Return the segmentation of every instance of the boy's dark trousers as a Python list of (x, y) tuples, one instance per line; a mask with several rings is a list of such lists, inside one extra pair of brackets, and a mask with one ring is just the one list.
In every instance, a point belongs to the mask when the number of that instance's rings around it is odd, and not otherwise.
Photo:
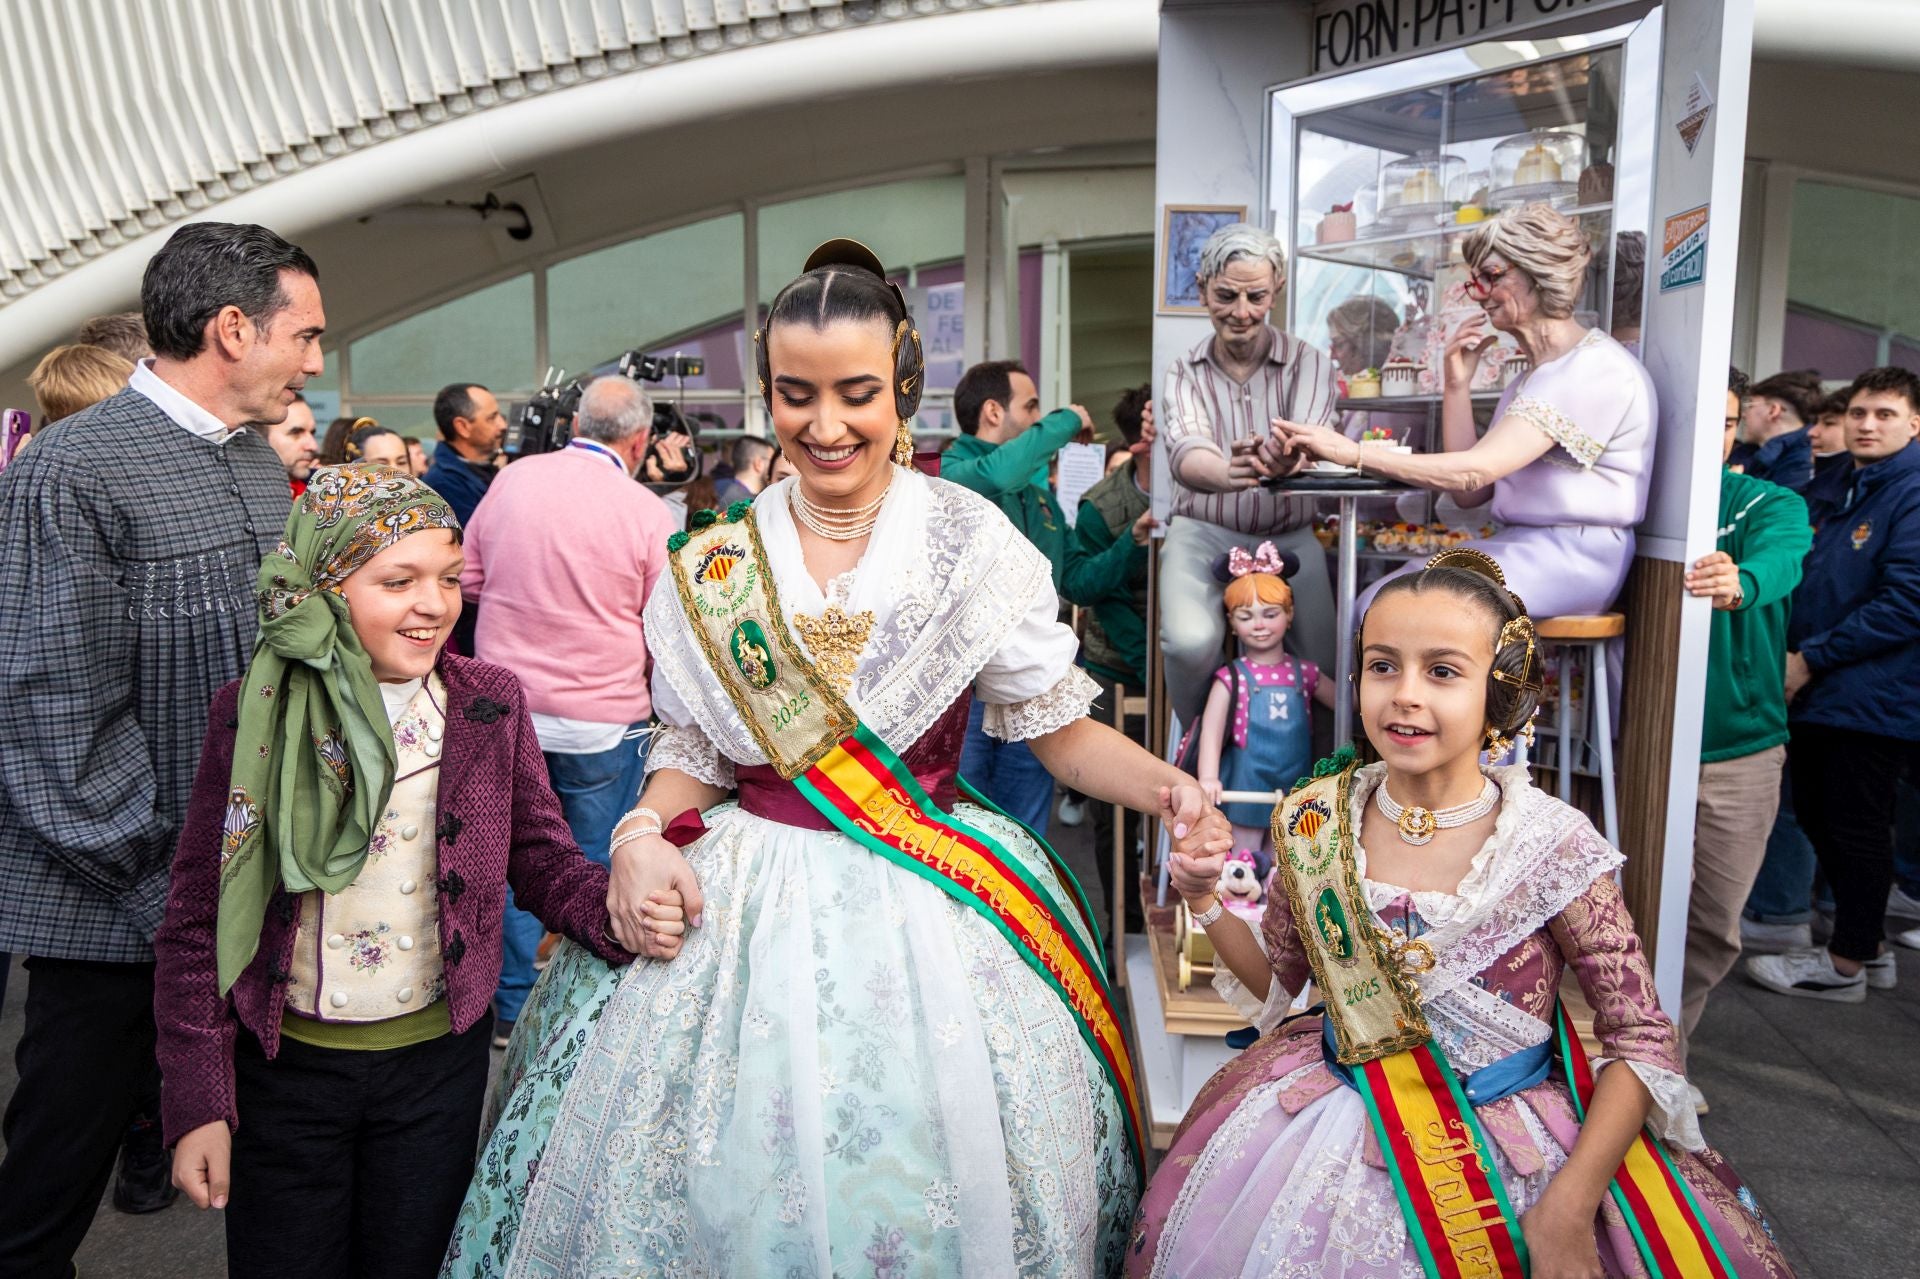
[(243, 1030), (235, 1036), (236, 1102), (240, 1125), (234, 1139), (226, 1227), (229, 1279), (378, 1275), (383, 1279), (432, 1279), (437, 1274), (473, 1170), (489, 1069), (490, 1019), (483, 1018), (467, 1031), (388, 1051), (359, 1051), (317, 1047), (282, 1037), (278, 1058), (269, 1062), (254, 1037)]

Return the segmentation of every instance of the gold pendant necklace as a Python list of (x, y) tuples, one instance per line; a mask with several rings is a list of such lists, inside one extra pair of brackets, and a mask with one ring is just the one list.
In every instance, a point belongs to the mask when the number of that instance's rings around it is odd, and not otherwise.
[(1485, 778), (1480, 793), (1473, 801), (1436, 811), (1419, 806), (1403, 806), (1392, 799), (1383, 780), (1375, 792), (1376, 803), (1382, 814), (1395, 824), (1403, 841), (1411, 845), (1421, 846), (1430, 842), (1437, 830), (1467, 825), (1492, 811), (1500, 797), (1500, 788), (1491, 778)]

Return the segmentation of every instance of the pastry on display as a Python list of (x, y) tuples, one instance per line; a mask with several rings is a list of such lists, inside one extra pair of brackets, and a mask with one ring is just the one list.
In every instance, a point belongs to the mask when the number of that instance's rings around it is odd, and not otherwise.
[(1404, 181), (1400, 203), (1407, 205), (1437, 203), (1443, 198), (1438, 177), (1429, 169), (1420, 169)]
[(1381, 393), (1388, 397), (1403, 397), (1418, 394), (1420, 365), (1409, 359), (1397, 357), (1388, 360), (1381, 370)]
[(1536, 144), (1528, 149), (1517, 165), (1514, 176), (1514, 185), (1525, 185), (1562, 181), (1562, 176), (1559, 164), (1543, 146)]
[(1612, 201), (1614, 172), (1612, 164), (1601, 161), (1593, 164), (1581, 171), (1577, 182), (1579, 204), (1583, 206), (1606, 204)]
[(1467, 225), (1481, 222), (1486, 220), (1488, 215), (1484, 208), (1469, 204), (1457, 209), (1454, 216), (1455, 223), (1459, 225)]
[(1353, 240), (1357, 233), (1357, 220), (1352, 203), (1336, 205), (1322, 218), (1317, 230), (1317, 243), (1328, 244)]
[(1448, 207), (1449, 191), (1456, 189), (1466, 171), (1466, 162), (1457, 156), (1424, 150), (1389, 163), (1382, 168), (1378, 182), (1378, 210), (1382, 222), (1390, 222), (1398, 214), (1403, 230), (1423, 219), (1442, 220), (1450, 211)]
[(1513, 385), (1533, 367), (1529, 357), (1517, 350), (1508, 352), (1508, 357), (1500, 366), (1500, 386), (1503, 390)]
[(1370, 368), (1355, 374), (1347, 381), (1347, 397), (1351, 399), (1364, 399), (1379, 398), (1382, 393), (1381, 377), (1377, 370)]
[(1543, 129), (1510, 136), (1497, 143), (1492, 154), (1490, 203), (1497, 209), (1539, 200), (1564, 207), (1579, 198), (1579, 187), (1574, 179), (1588, 168), (1588, 146), (1583, 135), (1569, 130)]

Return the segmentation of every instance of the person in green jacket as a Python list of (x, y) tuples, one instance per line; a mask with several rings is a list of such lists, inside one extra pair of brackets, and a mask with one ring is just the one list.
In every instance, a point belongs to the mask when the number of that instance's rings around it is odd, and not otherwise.
[[(1146, 687), (1148, 546), (1156, 523), (1150, 511), (1150, 465), (1155, 436), (1151, 383), (1127, 390), (1113, 408), (1113, 420), (1127, 446), (1126, 459), (1083, 495), (1069, 542), (1061, 593), (1089, 610), (1083, 619), (1082, 661), (1101, 686), (1101, 695), (1091, 713), (1104, 722), (1111, 722), (1114, 699)], [(1070, 790), (1059, 807), (1061, 822), (1076, 826), (1092, 809), (1095, 858), (1107, 858), (1113, 842), (1114, 807), (1082, 799)], [(1129, 813), (1126, 820), (1126, 846), (1129, 851), (1128, 883), (1137, 878), (1138, 868), (1130, 853), (1137, 847), (1137, 820)], [(1138, 894), (1128, 893), (1129, 929), (1137, 927)], [(1142, 741), (1144, 727), (1135, 717), (1122, 730)]]
[[(1047, 466), (1064, 445), (1091, 433), (1092, 421), (1085, 409), (1076, 405), (1041, 416), (1037, 387), (1018, 361), (996, 361), (975, 365), (962, 376), (954, 391), (954, 415), (961, 432), (941, 459), (941, 478), (969, 489), (993, 502), (1049, 560), (1056, 591), (1062, 591), (1070, 529), (1047, 485)], [(984, 733), (984, 705), (977, 700), (972, 704), (960, 773), (997, 805), (1044, 839), (1052, 810), (1053, 780), (1024, 742), (1002, 742)]]
[(1047, 471), (1055, 455), (1068, 443), (1091, 439), (1092, 419), (1084, 408), (1075, 404), (1041, 416), (1036, 383), (1018, 361), (983, 362), (968, 369), (954, 389), (953, 412), (961, 434), (946, 451), (941, 462), (941, 478), (963, 486), (992, 501), (1050, 561), (1056, 589), (1061, 590), (1070, 528), (1047, 484)]
[(1150, 513), (1150, 463), (1155, 434), (1152, 416), (1150, 383), (1127, 391), (1114, 408), (1114, 420), (1126, 444), (1128, 459), (1083, 495), (1070, 539), (1060, 587), (1062, 595), (1092, 611), (1085, 623), (1082, 651), (1086, 668), (1101, 681), (1142, 689), (1146, 686), (1147, 648), (1146, 624), (1148, 545), (1154, 523)]
[[(1740, 913), (1759, 871), (1776, 815), (1789, 731), (1783, 675), (1790, 603), (1813, 539), (1807, 505), (1800, 496), (1776, 484), (1726, 469), (1721, 480), (1718, 547), (1687, 570), (1687, 593), (1713, 602), (1695, 826), (1695, 844), (1680, 1019), (1681, 1061), (1710, 992), (1732, 968), (1740, 955)], [(1728, 390), (1722, 461), (1733, 449), (1742, 409), (1739, 393)]]

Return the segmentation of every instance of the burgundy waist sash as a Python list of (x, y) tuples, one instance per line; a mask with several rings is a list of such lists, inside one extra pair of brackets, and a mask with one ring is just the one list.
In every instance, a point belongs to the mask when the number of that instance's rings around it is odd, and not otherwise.
[[(780, 824), (806, 830), (830, 831), (836, 829), (790, 781), (783, 779), (770, 764), (749, 765), (739, 764), (735, 770), (739, 804), (748, 813)], [(931, 769), (914, 768), (913, 776), (939, 809), (949, 810), (958, 798), (957, 778), (957, 759)]]
[[(937, 807), (948, 811), (959, 797), (957, 783), (958, 767), (967, 731), (972, 698), (970, 690), (962, 692), (934, 721), (909, 750), (901, 751), (901, 760)], [(756, 816), (799, 829), (826, 831), (836, 828), (790, 781), (782, 779), (771, 765), (736, 764), (735, 774), (740, 808)]]

